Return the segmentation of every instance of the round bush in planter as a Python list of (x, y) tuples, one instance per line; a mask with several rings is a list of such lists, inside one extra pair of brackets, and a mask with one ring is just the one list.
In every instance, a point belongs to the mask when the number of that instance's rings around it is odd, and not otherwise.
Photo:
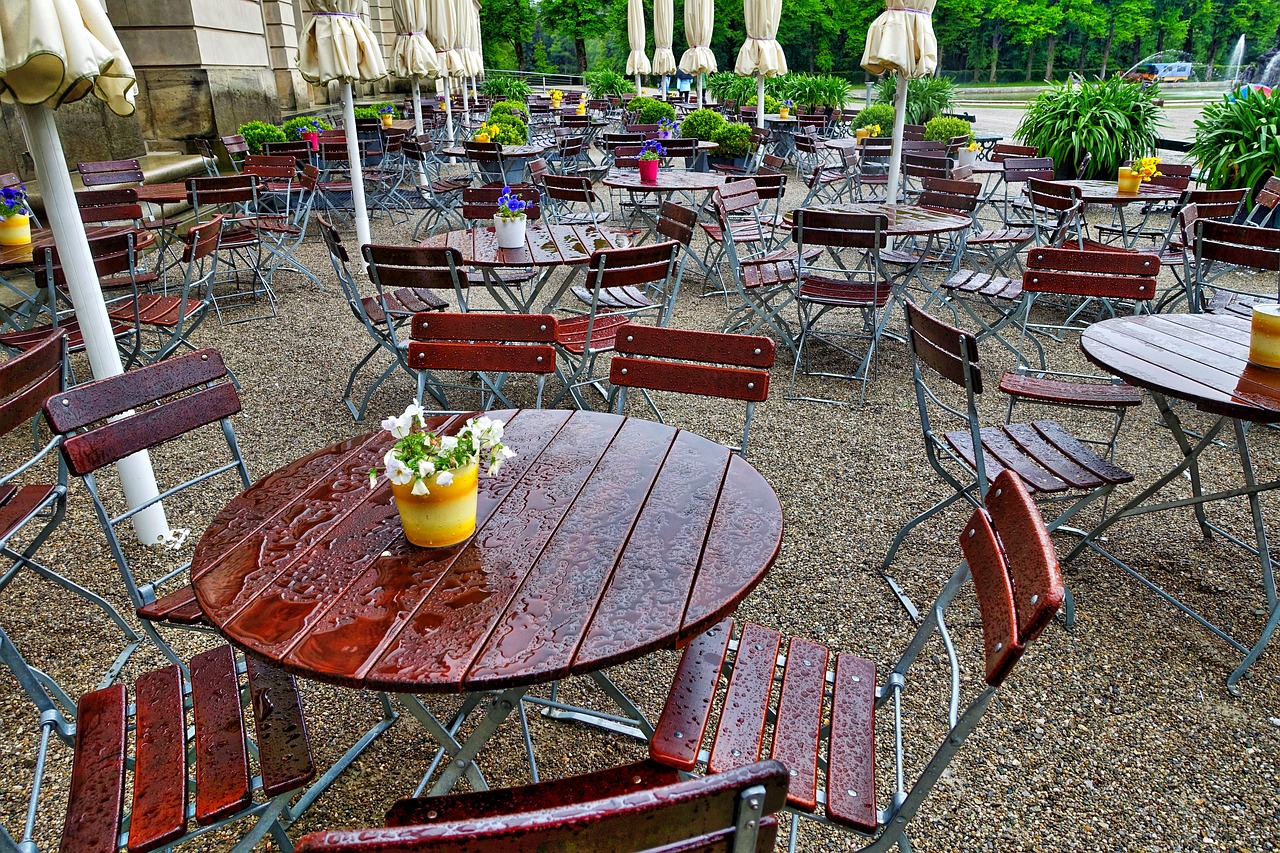
[(251, 121), (237, 127), (237, 131), (244, 139), (251, 154), (259, 154), (263, 152), (266, 143), (286, 141), (285, 133), (280, 127), (261, 121)]
[(680, 125), (680, 133), (682, 137), (694, 138), (704, 141), (713, 141), (715, 133), (727, 123), (719, 112), (709, 109), (701, 109), (689, 113)]
[(928, 121), (925, 125), (924, 140), (929, 141), (937, 141), (948, 142), (953, 138), (963, 136), (972, 140), (972, 128), (968, 121), (952, 117), (939, 116)]
[(647, 97), (636, 97), (630, 101), (628, 109), (636, 115), (635, 124), (658, 124), (659, 120), (664, 118), (673, 121), (675, 117), (675, 110), (670, 104)]
[(752, 129), (749, 125), (735, 123), (726, 123), (715, 132), (711, 141), (716, 143), (719, 147), (712, 152), (710, 158), (711, 162), (741, 168), (745, 167), (750, 150), (750, 141)]
[[(1195, 140), (1191, 152), (1199, 164), (1202, 180), (1211, 189), (1239, 188), (1248, 187), (1255, 194), (1271, 175), (1280, 174), (1280, 142), (1274, 130), (1280, 125), (1280, 96), (1259, 91), (1250, 91), (1243, 96), (1232, 93), (1218, 102), (1207, 105), (1195, 125)], [(1270, 128), (1264, 135), (1263, 128)]]
[(893, 125), (895, 114), (894, 108), (889, 105), (874, 104), (860, 111), (853, 120), (852, 125), (854, 129), (876, 125), (880, 125), (882, 136), (890, 136)]

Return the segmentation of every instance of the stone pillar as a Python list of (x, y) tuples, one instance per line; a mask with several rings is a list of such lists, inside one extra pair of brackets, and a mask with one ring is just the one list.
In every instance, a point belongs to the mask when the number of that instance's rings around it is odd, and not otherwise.
[(265, 28), (270, 64), (274, 74), (281, 110), (285, 112), (307, 110), (312, 106), (310, 88), (299, 72), (296, 64), (299, 30), (297, 25), (298, 13), (296, 0), (262, 0), (262, 12)]
[(239, 124), (252, 120), (279, 122), (281, 107), (260, 0), (109, 0), (108, 13), (138, 76), (139, 123), (150, 148), (182, 147), (194, 136), (214, 137), (235, 133)]

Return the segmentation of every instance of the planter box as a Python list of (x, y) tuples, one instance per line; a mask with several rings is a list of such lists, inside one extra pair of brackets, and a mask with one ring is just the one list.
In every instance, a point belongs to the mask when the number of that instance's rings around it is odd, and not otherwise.
[(502, 183), (509, 186), (522, 183), (524, 179), (525, 167), (525, 159), (517, 158), (505, 162), (506, 171), (505, 176), (496, 164), (488, 163), (481, 163), (477, 164), (487, 183)]
[(729, 166), (741, 169), (746, 169), (749, 159), (747, 156), (732, 158), (720, 156), (709, 155), (708, 160), (713, 165)]

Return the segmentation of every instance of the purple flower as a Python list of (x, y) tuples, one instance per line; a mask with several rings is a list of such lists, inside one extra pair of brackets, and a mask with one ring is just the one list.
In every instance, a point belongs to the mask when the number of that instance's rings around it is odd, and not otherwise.
[(527, 209), (529, 204), (512, 193), (510, 186), (504, 186), (503, 191), (498, 200), (498, 209), (499, 215), (509, 218), (513, 218)]
[(656, 160), (666, 156), (667, 153), (665, 149), (657, 139), (652, 139), (644, 142), (638, 159), (647, 160)]
[(0, 218), (11, 216), (20, 216), (29, 214), (26, 195), (26, 188), (23, 183), (16, 187), (5, 187), (0, 190)]

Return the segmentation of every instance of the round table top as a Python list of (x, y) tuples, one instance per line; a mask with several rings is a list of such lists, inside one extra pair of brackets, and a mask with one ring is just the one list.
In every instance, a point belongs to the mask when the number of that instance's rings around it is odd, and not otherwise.
[[(964, 230), (973, 224), (970, 217), (932, 208), (915, 205), (905, 205), (870, 202), (864, 203), (826, 205), (815, 206), (815, 210), (837, 213), (852, 213), (868, 215), (884, 215), (890, 220), (885, 233), (892, 236), (920, 236)], [(789, 224), (791, 220), (789, 213), (784, 218)]]
[(539, 220), (526, 223), (526, 246), (521, 249), (506, 249), (498, 247), (494, 227), (486, 226), (437, 234), (423, 241), (422, 246), (432, 248), (452, 247), (459, 251), (465, 264), (478, 267), (549, 266), (586, 264), (595, 251), (631, 246), (634, 230), (587, 224), (569, 225), (565, 224), (551, 225)]
[(712, 172), (697, 172), (679, 169), (659, 168), (656, 182), (650, 183), (641, 181), (638, 169), (615, 169), (610, 170), (602, 182), (605, 186), (638, 191), (662, 192), (688, 190), (709, 190), (724, 186), (725, 176)]
[[(531, 158), (539, 156), (549, 150), (551, 146), (540, 144), (527, 144), (518, 146), (508, 145), (502, 146), (503, 158)], [(463, 145), (455, 145), (443, 148), (437, 153), (441, 156), (454, 157), (466, 157), (466, 152)]]
[(1089, 204), (1125, 205), (1130, 203), (1160, 200), (1175, 200), (1181, 197), (1181, 191), (1170, 187), (1148, 183), (1142, 184), (1138, 193), (1126, 193), (1120, 191), (1116, 180), (1063, 180), (1054, 182), (1079, 188), (1082, 202)]
[(766, 122), (783, 123), (796, 123), (798, 119), (795, 113), (790, 114), (787, 118), (783, 118), (780, 114), (777, 113), (773, 114), (765, 114), (764, 118)]
[[(196, 548), (191, 568), (195, 594), (209, 621), (234, 645), (302, 676), (348, 686), (414, 693), (457, 692), (528, 685), (593, 671), (683, 643), (731, 613), (771, 567), (779, 550), (783, 524), (781, 506), (772, 488), (747, 461), (705, 438), (655, 422), (600, 413), (523, 409), (492, 414), (508, 423), (504, 441), (519, 453), (494, 477), (480, 477), (476, 535), (451, 548), (423, 549), (406, 542), (387, 481), (370, 490), (367, 471), (380, 460), (392, 441), (386, 432), (362, 436), (317, 451), (261, 479), (219, 512)], [(465, 416), (454, 416), (445, 430), (460, 426)]]
[(972, 165), (973, 173), (982, 175), (1003, 174), (1004, 170), (1003, 162), (993, 162), (985, 160), (976, 160)]
[(1248, 421), (1268, 423), (1280, 422), (1280, 371), (1254, 366), (1247, 362), (1250, 337), (1250, 320), (1234, 316), (1195, 314), (1165, 314), (1108, 319), (1091, 325), (1082, 335), (1081, 346), (1088, 360), (1130, 384), (1187, 401), (1208, 412)]

